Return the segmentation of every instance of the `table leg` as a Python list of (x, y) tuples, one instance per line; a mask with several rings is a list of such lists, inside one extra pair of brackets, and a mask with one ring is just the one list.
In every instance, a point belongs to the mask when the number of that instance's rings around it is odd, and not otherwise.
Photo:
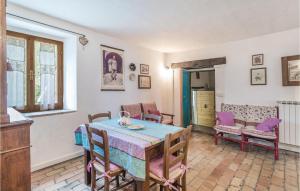
[(136, 181), (137, 187), (137, 191), (149, 191), (149, 181)]
[(90, 156), (90, 151), (85, 149), (84, 150), (84, 180), (86, 185), (90, 185), (91, 183), (91, 173), (87, 171), (87, 167), (91, 159)]

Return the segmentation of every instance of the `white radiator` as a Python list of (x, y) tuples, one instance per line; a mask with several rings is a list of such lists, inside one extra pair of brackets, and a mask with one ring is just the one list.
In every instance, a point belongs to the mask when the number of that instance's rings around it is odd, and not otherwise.
[(279, 139), (280, 143), (282, 143), (296, 146), (300, 146), (300, 102), (290, 101), (278, 101), (279, 109), (279, 118), (283, 121), (280, 123), (279, 130)]

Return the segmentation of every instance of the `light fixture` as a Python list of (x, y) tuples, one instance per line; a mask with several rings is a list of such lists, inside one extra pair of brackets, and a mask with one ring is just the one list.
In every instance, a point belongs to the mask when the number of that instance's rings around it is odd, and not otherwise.
[(13, 71), (13, 68), (11, 63), (7, 61), (7, 71)]
[(87, 45), (89, 41), (88, 40), (85, 35), (83, 35), (79, 37), (79, 40), (80, 44), (84, 45), (83, 46)]

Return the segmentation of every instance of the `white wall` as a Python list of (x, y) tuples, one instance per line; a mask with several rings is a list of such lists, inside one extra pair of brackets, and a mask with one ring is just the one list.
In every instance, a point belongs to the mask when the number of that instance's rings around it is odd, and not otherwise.
[[(93, 31), (59, 20), (18, 7), (14, 5), (8, 4), (8, 12), (50, 24), (67, 29), (86, 34), (89, 40), (89, 44), (84, 48), (78, 43), (77, 53), (73, 56), (77, 58), (77, 92), (73, 93), (77, 98), (77, 111), (73, 113), (62, 114), (58, 115), (38, 117), (33, 118), (34, 122), (31, 128), (31, 161), (33, 170), (47, 166), (81, 154), (82, 148), (74, 145), (73, 132), (80, 124), (87, 122), (87, 115), (91, 113), (111, 111), (113, 116), (117, 116), (121, 104), (136, 103), (150, 101), (155, 101), (160, 109), (163, 110), (164, 106), (162, 101), (164, 89), (162, 85), (168, 81), (170, 74), (163, 66), (164, 62), (164, 56), (162, 53), (135, 46), (117, 39), (103, 35)], [(125, 50), (124, 56), (125, 66), (125, 87), (126, 91), (122, 92), (104, 92), (100, 91), (100, 75), (101, 59), (100, 44), (103, 44), (123, 49)], [(128, 80), (129, 70), (128, 66), (132, 62), (137, 64), (136, 77), (139, 73), (139, 63), (150, 64), (150, 74), (152, 78), (152, 88), (149, 90), (138, 90), (137, 79), (133, 82)]]
[[(216, 94), (222, 97), (225, 103), (246, 104), (275, 105), (277, 100), (300, 100), (300, 88), (295, 86), (293, 87), (282, 87), (281, 64), (281, 57), (286, 56), (300, 54), (299, 42), (300, 28), (291, 30), (257, 37), (208, 47), (192, 51), (173, 53), (168, 54), (166, 59), (168, 64), (186, 61), (205, 59), (226, 56), (227, 63), (223, 67), (216, 72)], [(267, 85), (259, 86), (250, 86), (250, 68), (252, 68), (252, 55), (262, 53), (264, 54), (264, 65), (261, 67), (267, 67)], [(175, 103), (179, 102), (180, 86), (176, 84), (175, 95)], [(179, 83), (180, 81), (177, 74), (175, 77), (175, 83)], [(178, 105), (175, 114), (178, 117), (180, 113)], [(180, 119), (178, 118), (176, 120), (179, 125), (180, 123)]]

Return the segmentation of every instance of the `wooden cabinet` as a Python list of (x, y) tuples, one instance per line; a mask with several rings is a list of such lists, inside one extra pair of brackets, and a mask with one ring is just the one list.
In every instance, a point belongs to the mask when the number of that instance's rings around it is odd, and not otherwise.
[[(19, 114), (15, 111), (11, 111), (10, 116), (11, 122), (7, 124), (1, 124), (0, 127), (0, 174), (0, 190), (7, 191), (31, 191), (31, 178), (30, 155), (30, 126), (32, 121), (24, 118)], [(15, 114), (19, 115), (17, 118)]]
[(196, 98), (196, 102), (197, 116), (196, 114), (197, 120), (197, 125), (200, 125), (209, 127), (213, 127), (215, 124), (215, 92), (213, 91), (197, 91)]

